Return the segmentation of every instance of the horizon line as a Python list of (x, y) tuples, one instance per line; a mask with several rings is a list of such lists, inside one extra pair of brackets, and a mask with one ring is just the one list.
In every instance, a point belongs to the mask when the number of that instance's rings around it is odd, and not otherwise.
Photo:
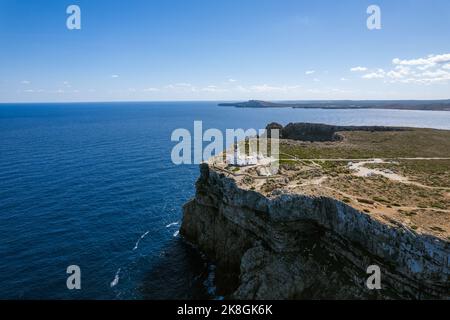
[(303, 100), (299, 99), (280, 100), (276, 99), (272, 100), (266, 99), (252, 99), (244, 100), (246, 99), (232, 100), (188, 100), (190, 99), (182, 100), (114, 100), (92, 101), (9, 101), (1, 102), (0, 100), (0, 105), (11, 104), (76, 104), (99, 103), (154, 103), (183, 102), (244, 102), (253, 101), (276, 102), (318, 102), (335, 101), (333, 102), (344, 101), (354, 102), (363, 101), (381, 102), (392, 101), (432, 101), (436, 102), (441, 101), (450, 101), (450, 97), (446, 99), (307, 99)]

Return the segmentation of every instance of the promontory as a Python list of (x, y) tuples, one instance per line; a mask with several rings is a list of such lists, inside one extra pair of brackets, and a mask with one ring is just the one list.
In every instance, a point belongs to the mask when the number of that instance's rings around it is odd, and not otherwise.
[[(275, 174), (260, 164), (240, 166), (219, 162), (214, 158), (201, 165), (194, 198), (185, 204), (181, 233), (185, 240), (193, 244), (212, 262), (216, 264), (216, 283), (218, 295), (235, 299), (450, 299), (450, 131), (429, 129), (378, 127), (345, 127), (303, 123), (292, 123), (285, 126), (273, 123), (268, 127), (280, 129), (279, 169)], [(368, 278), (373, 267), (379, 269), (381, 288), (368, 287)]]

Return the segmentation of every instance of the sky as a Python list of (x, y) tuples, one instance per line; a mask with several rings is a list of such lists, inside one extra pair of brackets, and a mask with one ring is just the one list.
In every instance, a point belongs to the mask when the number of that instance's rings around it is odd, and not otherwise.
[[(84, 101), (239, 100), (258, 99), (269, 100), (394, 99), (450, 99), (450, 0), (349, 0), (343, 1), (321, 0), (310, 1), (292, 0), (85, 0), (0, 0), (0, 102), (71, 102)], [(69, 30), (65, 24), (69, 16), (65, 11), (69, 5), (78, 5), (81, 11), (81, 29)], [(381, 10), (381, 29), (369, 30), (366, 22), (369, 16), (366, 9), (375, 3)]]

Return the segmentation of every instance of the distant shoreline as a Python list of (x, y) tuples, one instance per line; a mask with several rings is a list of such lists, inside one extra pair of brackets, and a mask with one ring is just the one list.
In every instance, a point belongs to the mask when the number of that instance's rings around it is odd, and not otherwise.
[(377, 109), (400, 110), (440, 111), (450, 111), (450, 100), (391, 100), (375, 101), (365, 100), (357, 101), (347, 100), (325, 101), (306, 101), (287, 103), (272, 102), (256, 100), (251, 100), (246, 102), (219, 103), (218, 106), (242, 108), (273, 108), (316, 109)]

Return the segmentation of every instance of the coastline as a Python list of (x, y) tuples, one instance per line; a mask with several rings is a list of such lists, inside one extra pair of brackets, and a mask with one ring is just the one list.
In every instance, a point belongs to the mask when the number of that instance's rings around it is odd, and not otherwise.
[(225, 107), (248, 108), (282, 108), (305, 109), (345, 110), (374, 109), (399, 110), (433, 111), (450, 111), (450, 100), (394, 100), (378, 101), (364, 100), (360, 101), (356, 100), (315, 101), (287, 102), (273, 102), (257, 100), (250, 100), (246, 102), (219, 103), (218, 106)]
[[(334, 179), (347, 179), (348, 172), (336, 167), (333, 162), (349, 162), (348, 168), (358, 176), (360, 166), (372, 165), (371, 161), (351, 162), (344, 159), (329, 159), (324, 162), (325, 168), (332, 168), (325, 175), (328, 182), (323, 178), (307, 176), (304, 180), (305, 187), (298, 188), (293, 178), (299, 169), (283, 169), (282, 175), (287, 177), (269, 177), (265, 183), (260, 182), (250, 183), (246, 177), (252, 177), (252, 169), (240, 169), (240, 175), (216, 166), (212, 160), (200, 166), (200, 176), (196, 183), (196, 196), (183, 206), (183, 219), (180, 234), (216, 264), (217, 287), (218, 293), (230, 299), (450, 299), (450, 238), (446, 233), (434, 232), (432, 220), (421, 220), (422, 213), (404, 210), (402, 203), (400, 209), (392, 209), (393, 203), (376, 196), (376, 201), (357, 198), (346, 193), (327, 192)], [(370, 188), (369, 182), (393, 180), (391, 184), (402, 188), (403, 193), (410, 188), (428, 190), (424, 185), (410, 185), (408, 181), (397, 178), (402, 175), (380, 170), (362, 171), (365, 178), (354, 177), (355, 188)], [(379, 266), (382, 271), (382, 290), (368, 290), (366, 286), (367, 268), (372, 265)], [(432, 215), (442, 214), (441, 228), (447, 229), (446, 217), (449, 213), (445, 210), (431, 209)], [(443, 171), (448, 172), (449, 158), (438, 159), (428, 158), (430, 162), (442, 161)], [(331, 142), (341, 148), (350, 137), (341, 132), (344, 136), (344, 141)], [(401, 131), (389, 131), (387, 135), (412, 134)], [(330, 142), (319, 142), (329, 147), (324, 147), (328, 154)], [(300, 162), (324, 160), (302, 158)], [(269, 190), (265, 187), (271, 180), (274, 187)], [(383, 166), (385, 162), (376, 160), (373, 164)], [(302, 147), (309, 149), (314, 144), (310, 142)], [(417, 228), (415, 220), (425, 224)], [(447, 190), (443, 187), (444, 204)], [(430, 139), (434, 139), (431, 133), (427, 133)], [(420, 158), (401, 161), (416, 161)], [(427, 198), (438, 195), (427, 194)]]

